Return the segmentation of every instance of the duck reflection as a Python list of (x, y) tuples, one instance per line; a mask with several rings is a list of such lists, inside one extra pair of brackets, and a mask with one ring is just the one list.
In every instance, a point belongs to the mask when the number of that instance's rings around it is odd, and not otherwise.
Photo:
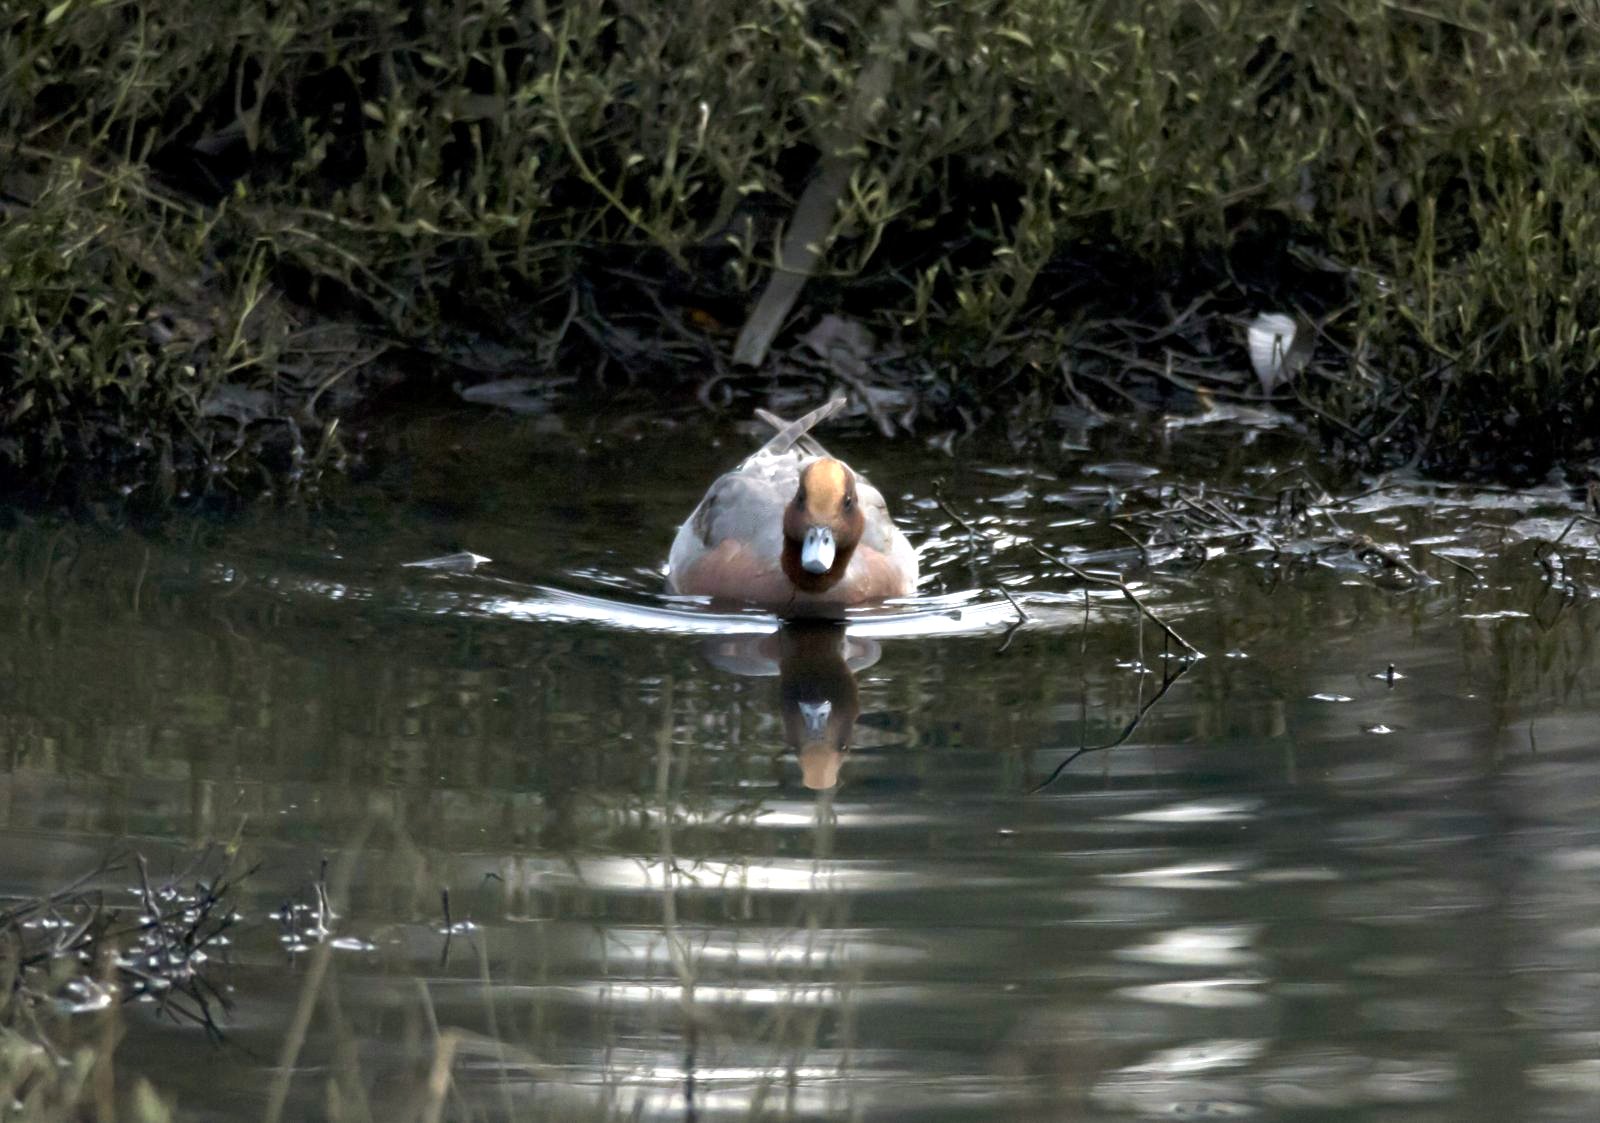
[(876, 641), (848, 635), (844, 624), (824, 621), (790, 621), (771, 634), (718, 637), (705, 646), (706, 659), (721, 670), (744, 676), (778, 676), (782, 720), (787, 744), (796, 754), (803, 784), (811, 790), (826, 791), (836, 787), (860, 709), (856, 673), (875, 664), (882, 653)]

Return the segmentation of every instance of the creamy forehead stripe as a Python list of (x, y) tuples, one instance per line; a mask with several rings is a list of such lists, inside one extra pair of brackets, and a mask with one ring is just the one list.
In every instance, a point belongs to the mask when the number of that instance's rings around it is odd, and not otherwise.
[(808, 494), (808, 507), (835, 505), (841, 501), (846, 491), (848, 480), (844, 466), (837, 460), (826, 459), (813, 462), (805, 471), (805, 483)]

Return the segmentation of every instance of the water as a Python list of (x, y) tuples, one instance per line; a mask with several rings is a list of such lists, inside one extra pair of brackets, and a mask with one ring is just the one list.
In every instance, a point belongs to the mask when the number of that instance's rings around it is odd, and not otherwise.
[[(206, 965), (224, 1041), (145, 1002), (126, 1006), (118, 1074), (147, 1074), (186, 1118), (1132, 1119), (1150, 1117), (1485, 1120), (1594, 1118), (1600, 1102), (1600, 743), (1596, 733), (1595, 532), (1562, 488), (1515, 494), (1407, 484), (1336, 508), (1342, 542), (1212, 537), (1209, 552), (1147, 545), (1183, 517), (1170, 487), (1202, 505), (1232, 486), (1275, 495), (1300, 453), (1292, 437), (1184, 430), (1169, 443), (1100, 432), (1091, 451), (970, 447), (957, 460), (907, 442), (829, 441), (872, 473), (924, 551), (930, 597), (836, 634), (777, 635), (765, 617), (713, 615), (656, 595), (671, 528), (750, 438), (691, 415), (519, 420), (475, 414), (416, 418), (374, 481), (329, 484), (318, 505), (264, 506), (234, 520), (175, 519), (154, 533), (50, 521), (17, 525), (0, 539), (0, 892), (13, 899), (46, 893), (120, 855), (94, 883), (129, 909), (137, 850), (155, 883), (208, 877), (234, 854), (238, 922)], [(1110, 586), (1086, 600), (1064, 563), (1125, 575), (1142, 602), (1203, 652), (1191, 661)], [(88, 989), (68, 1027), (115, 1015)], [(994, 586), (1003, 581), (1030, 617), (1023, 627)], [(1565, 533), (1556, 564), (1533, 542)], [(1362, 534), (1412, 570), (1366, 553)]]

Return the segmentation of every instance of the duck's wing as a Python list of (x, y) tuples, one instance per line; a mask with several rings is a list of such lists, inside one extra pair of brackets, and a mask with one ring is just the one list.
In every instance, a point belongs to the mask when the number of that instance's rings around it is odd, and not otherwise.
[(805, 455), (826, 456), (828, 452), (809, 433), (812, 428), (841, 410), (846, 405), (846, 396), (840, 395), (793, 421), (786, 421), (767, 410), (758, 408), (755, 412), (757, 417), (773, 427), (777, 431), (755, 455), (760, 456), (766, 455), (781, 456), (798, 446)]
[(684, 573), (700, 554), (729, 539), (747, 544), (758, 556), (776, 559), (782, 548), (782, 513), (788, 498), (781, 484), (787, 482), (789, 491), (793, 490), (793, 481), (775, 481), (769, 474), (742, 469), (724, 475), (715, 481), (689, 518), (679, 529), (669, 557), (669, 566), (674, 573)]

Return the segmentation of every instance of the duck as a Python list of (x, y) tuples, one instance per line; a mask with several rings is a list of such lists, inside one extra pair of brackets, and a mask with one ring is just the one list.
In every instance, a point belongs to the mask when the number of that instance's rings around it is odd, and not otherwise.
[(734, 676), (763, 678), (777, 676), (779, 689), (779, 709), (785, 741), (799, 766), (803, 786), (822, 793), (836, 787), (852, 741), (854, 727), (862, 708), (856, 675), (877, 663), (883, 650), (872, 638), (848, 633), (844, 622), (834, 619), (793, 619), (781, 621), (775, 632), (720, 634), (705, 641), (701, 653), (711, 665)]
[(836, 787), (861, 707), (856, 675), (847, 657), (852, 642), (839, 622), (802, 620), (785, 622), (778, 636), (781, 710), (786, 740), (795, 753), (804, 787), (816, 791), (827, 791)]
[(919, 578), (917, 554), (890, 515), (882, 493), (845, 462), (831, 455), (810, 434), (811, 429), (843, 408), (847, 400), (840, 395), (792, 422), (760, 409), (756, 416), (777, 430), (767, 442), (713, 484), (676, 533), (668, 559), (668, 592), (760, 606), (788, 618), (835, 617), (844, 609), (914, 594)]

